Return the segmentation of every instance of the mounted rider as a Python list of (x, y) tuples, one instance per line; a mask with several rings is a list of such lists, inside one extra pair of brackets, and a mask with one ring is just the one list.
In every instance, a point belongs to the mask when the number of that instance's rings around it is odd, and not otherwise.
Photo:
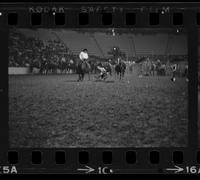
[(82, 62), (87, 61), (89, 57), (88, 54), (88, 50), (86, 49), (84, 49), (80, 52), (79, 57)]
[(88, 50), (86, 49), (84, 49), (80, 52), (79, 57), (80, 61), (78, 61), (82, 63), (85, 62), (88, 68), (89, 66), (90, 68), (90, 65), (88, 61), (89, 57), (88, 54)]
[(83, 49), (80, 53), (79, 55), (79, 59), (76, 63), (76, 71), (79, 76), (79, 77), (78, 81), (82, 81), (84, 78), (84, 74), (87, 73), (90, 81), (91, 66), (89, 62), (88, 61), (89, 56), (88, 55), (88, 51), (87, 49)]

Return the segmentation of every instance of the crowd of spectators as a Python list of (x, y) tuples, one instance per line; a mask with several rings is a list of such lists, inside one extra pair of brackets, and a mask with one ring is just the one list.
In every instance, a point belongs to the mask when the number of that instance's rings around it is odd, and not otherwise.
[(53, 40), (43, 41), (37, 38), (31, 37), (26, 37), (22, 34), (19, 32), (15, 31), (10, 33), (9, 46), (9, 67), (28, 67), (32, 65), (33, 64), (40, 64), (42, 60), (47, 60), (51, 62), (53, 64), (58, 64), (58, 61), (62, 59), (64, 57), (67, 59), (71, 58), (75, 58), (75, 54), (74, 56), (70, 51), (63, 43), (58, 40)]

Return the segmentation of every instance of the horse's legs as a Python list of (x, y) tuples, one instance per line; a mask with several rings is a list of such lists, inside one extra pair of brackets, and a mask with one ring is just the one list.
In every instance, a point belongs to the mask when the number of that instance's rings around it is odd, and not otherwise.
[(119, 72), (115, 73), (117, 74), (117, 80), (118, 78), (121, 79), (121, 75), (120, 74), (122, 73)]
[(80, 72), (79, 77), (80, 77), (79, 80), (82, 81), (82, 74)]
[(84, 76), (85, 74), (83, 72), (82, 77), (82, 82), (84, 80)]
[(124, 79), (125, 71), (122, 71), (121, 74), (121, 79)]
[(81, 79), (81, 74), (78, 74), (78, 80), (76, 81), (80, 81)]
[(85, 80), (84, 79), (84, 73), (81, 73), (81, 81)]
[(88, 77), (90, 82), (90, 72), (88, 72)]
[(118, 72), (115, 72), (115, 80), (116, 80), (118, 76)]

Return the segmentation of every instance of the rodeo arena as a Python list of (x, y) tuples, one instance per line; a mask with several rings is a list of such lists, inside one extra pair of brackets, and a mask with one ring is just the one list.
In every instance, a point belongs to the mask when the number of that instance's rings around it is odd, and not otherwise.
[(11, 147), (48, 148), (77, 147), (187, 147), (188, 99), (188, 71), (187, 38), (184, 33), (169, 29), (164, 30), (158, 29), (112, 29), (10, 29), (9, 44), (9, 65), (8, 69), (9, 77), (9, 139)]

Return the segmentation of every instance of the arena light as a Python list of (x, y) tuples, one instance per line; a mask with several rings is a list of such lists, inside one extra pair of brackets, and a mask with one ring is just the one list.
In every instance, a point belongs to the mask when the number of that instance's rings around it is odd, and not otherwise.
[(0, 12), (0, 16), (2, 16), (2, 12)]

